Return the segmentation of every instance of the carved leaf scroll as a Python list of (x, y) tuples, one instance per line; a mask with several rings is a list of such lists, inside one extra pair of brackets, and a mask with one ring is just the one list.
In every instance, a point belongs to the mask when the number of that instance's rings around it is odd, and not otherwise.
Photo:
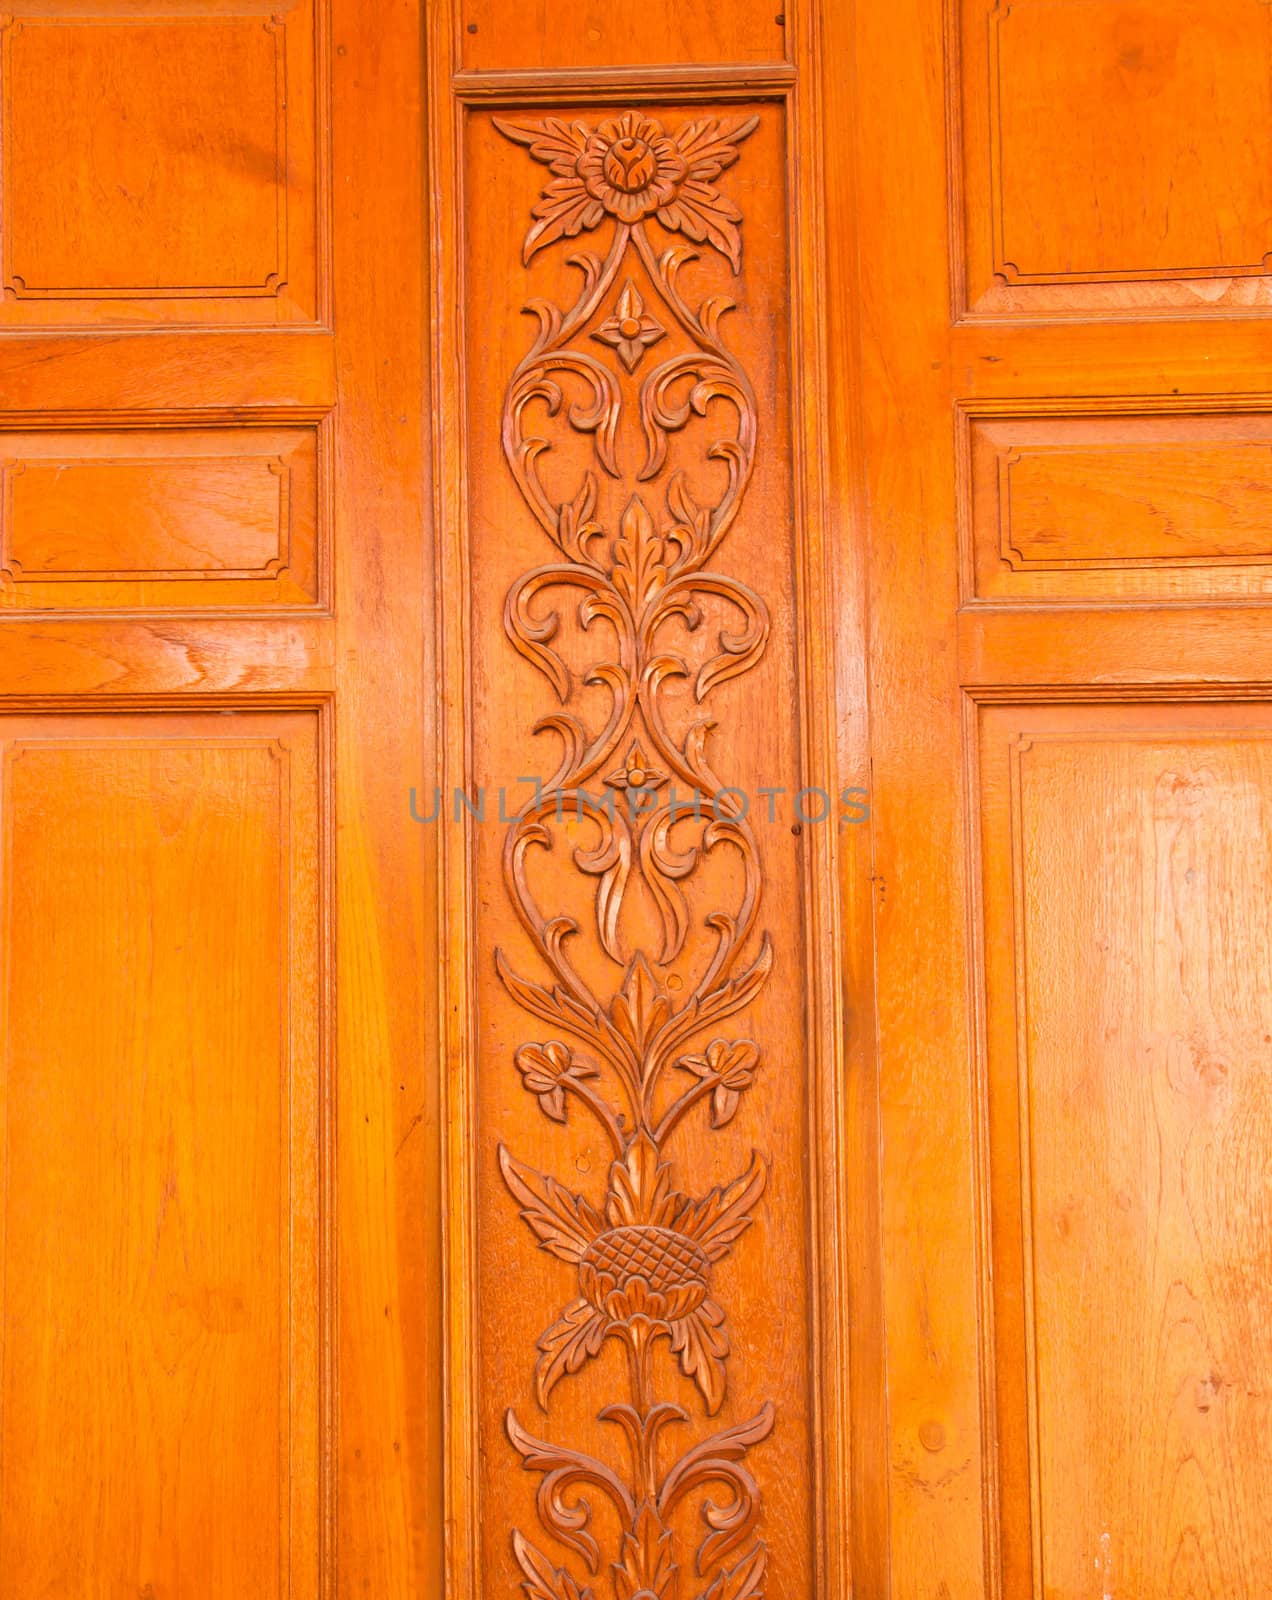
[[(706, 567), (736, 517), (755, 462), (757, 404), (747, 375), (721, 338), (720, 323), (733, 302), (718, 294), (692, 305), (678, 283), (695, 250), (680, 242), (658, 252), (649, 222), (741, 264), (741, 211), (716, 185), (759, 119), (698, 118), (672, 130), (634, 109), (600, 123), (496, 120), (498, 129), (550, 170), (523, 247), (525, 262), (559, 241), (609, 230), (607, 253), (568, 256), (583, 281), (573, 305), (531, 301), (539, 333), (509, 380), (503, 419), (503, 451), (526, 503), (555, 549), (511, 588), (503, 615), (509, 641), (547, 680), (560, 707), (533, 724), (562, 747), (555, 777), (510, 823), (504, 851), (504, 879), (517, 916), (550, 978), (519, 976), (497, 950), (497, 974), (516, 1003), (552, 1030), (515, 1051), (520, 1082), (550, 1123), (566, 1123), (572, 1105), (599, 1124), (613, 1151), (604, 1197), (597, 1204), (499, 1148), (502, 1178), (540, 1248), (577, 1269), (578, 1293), (539, 1338), (533, 1391), (545, 1412), (556, 1385), (582, 1372), (612, 1339), (625, 1351), (629, 1392), (598, 1413), (624, 1435), (631, 1463), (628, 1474), (578, 1448), (534, 1437), (508, 1411), (507, 1436), (528, 1470), (541, 1475), (536, 1507), (543, 1530), (611, 1586), (615, 1600), (689, 1600), (672, 1514), (692, 1496), (706, 1529), (687, 1563), (704, 1583), (696, 1600), (757, 1600), (764, 1592), (768, 1550), (754, 1537), (761, 1496), (745, 1457), (774, 1427), (773, 1405), (668, 1457), (662, 1435), (690, 1422), (683, 1408), (657, 1398), (656, 1351), (661, 1342), (713, 1416), (725, 1402), (730, 1341), (713, 1275), (752, 1222), (769, 1174), (758, 1152), (735, 1179), (697, 1195), (682, 1191), (666, 1148), (677, 1126), (700, 1105), (710, 1129), (729, 1124), (760, 1070), (761, 1045), (719, 1027), (754, 999), (772, 967), (768, 935), (748, 957), (762, 886), (756, 839), (707, 757), (714, 718), (667, 714), (664, 688), (677, 679), (691, 684), (693, 706), (760, 660), (771, 628), (763, 599), (739, 580)], [(544, 910), (532, 863), (553, 855), (566, 816), (592, 836), (572, 845), (567, 869), (594, 880), (592, 924)], [(528, 1600), (595, 1600), (594, 1590), (514, 1530), (513, 1550)], [(715, 851), (733, 852), (742, 866), (734, 904), (701, 904), (694, 877)], [(650, 950), (624, 933), (625, 898), (636, 873), (661, 923), (661, 940)], [(590, 463), (563, 493), (560, 475), (544, 473), (562, 429), (584, 441)], [(673, 991), (666, 974), (697, 930), (706, 943), (692, 982)], [(621, 1530), (605, 1567), (588, 1491), (606, 1501)], [(619, 434), (629, 406), (643, 455), (623, 460)], [(569, 637), (593, 651), (584, 670), (571, 663)], [(595, 983), (598, 960), (614, 968), (610, 988)]]

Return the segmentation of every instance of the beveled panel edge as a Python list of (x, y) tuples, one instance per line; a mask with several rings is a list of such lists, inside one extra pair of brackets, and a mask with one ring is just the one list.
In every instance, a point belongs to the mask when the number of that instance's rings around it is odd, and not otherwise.
[(452, 92), (459, 102), (471, 105), (570, 105), (603, 104), (615, 99), (631, 99), (646, 103), (781, 98), (794, 86), (798, 75), (796, 66), (785, 62), (753, 64), (743, 63), (700, 64), (592, 69), (564, 68), (540, 72), (527, 70), (456, 71), (450, 79)]
[[(1017, 685), (999, 684), (961, 687), (962, 775), (968, 800), (965, 818), (968, 873), (964, 910), (968, 941), (967, 980), (972, 1018), (970, 1074), (974, 1122), (973, 1174), (977, 1248), (974, 1266), (979, 1336), (978, 1356), (983, 1473), (982, 1522), (988, 1587), (985, 1600), (1005, 1600), (1002, 1535), (997, 1384), (998, 1366), (992, 1224), (988, 995), (985, 895), (986, 854), (983, 835), (982, 751), (985, 747), (984, 712), (995, 708), (1026, 710), (1037, 707), (1252, 703), (1272, 704), (1272, 679), (1242, 684), (1167, 682), (1162, 683)], [(1003, 753), (1009, 765), (1012, 832), (1004, 846), (1016, 857), (1019, 756), (1041, 737), (1053, 741), (1075, 735), (1038, 735), (1018, 730)], [(1031, 1507), (1028, 1541), (1033, 1554), (1028, 1600), (1044, 1600), (1039, 1513), (1036, 1501)], [(1029, 1401), (1028, 1431), (1030, 1487), (1034, 1491), (1037, 1465), (1035, 1437), (1036, 1372), (1031, 1363), (1027, 1378)], [(1022, 960), (1015, 920), (1020, 910), (1020, 885), (1014, 881), (1012, 938), (1018, 964)], [(1014, 1081), (1023, 1085), (1022, 1068), (1028, 1066), (1026, 1043), (1021, 1037)], [(1016, 881), (1021, 865), (1014, 858), (1011, 877)], [(1129, 729), (1109, 738), (1134, 738)], [(1230, 736), (1217, 730), (1214, 738)]]
[[(1002, 179), (1003, 141), (1001, 95), (1003, 29), (1013, 10), (1012, 0), (997, 0), (988, 15), (990, 60), (990, 152), (993, 175), (990, 191), (994, 276), (1009, 287), (1016, 285), (1046, 287), (1069, 284), (1107, 286), (1125, 282), (1139, 284), (1170, 281), (1221, 282), (1244, 276), (1266, 276), (1272, 266), (1272, 246), (1255, 262), (1160, 268), (1128, 267), (1041, 272), (1023, 270), (1006, 257), (1004, 204)], [(1132, 315), (1161, 307), (1129, 308)], [(1266, 6), (1269, 0), (1255, 0)]]
[(963, 686), (960, 691), (966, 707), (1111, 704), (1238, 703), (1272, 701), (1272, 678), (1243, 682), (1223, 683), (1193, 683), (1178, 680), (1153, 683), (1102, 684), (1095, 682), (1060, 683), (1047, 685), (1020, 685), (1006, 684)]
[(976, 589), (973, 513), (973, 425), (979, 421), (1033, 421), (1051, 418), (1101, 419), (1272, 414), (1272, 392), (1225, 394), (1152, 393), (1139, 395), (955, 398), (953, 404), (956, 491), (955, 522), (958, 549), (959, 613), (1033, 613), (1166, 610), (1173, 613), (1210, 609), (1255, 610), (1272, 607), (1272, 596), (1176, 596), (1164, 595), (1085, 597), (1077, 596), (1004, 598), (978, 596)]
[[(160, 320), (151, 326), (82, 322), (11, 327), (6, 343), (18, 338), (51, 336), (77, 339), (99, 333), (108, 338), (159, 333), (320, 334), (331, 331), (334, 318), (334, 285), (333, 0), (303, 0), (308, 5), (311, 40), (312, 155), (313, 309), (294, 320), (281, 315), (273, 321), (184, 321), (178, 318)], [(280, 5), (277, 0), (239, 0), (229, 18), (259, 18), (277, 38), (277, 124), (279, 176), (277, 200), (280, 266), (261, 289), (190, 292), (174, 288), (158, 293), (159, 300), (215, 298), (273, 300), (280, 308), (289, 303), (286, 261), (290, 245), (290, 150), (285, 30), (292, 3)], [(147, 6), (144, 0), (118, 0), (114, 11), (92, 0), (65, 0), (55, 8), (38, 0), (13, 0), (0, 11), (0, 54), (6, 52), (14, 30), (29, 22), (69, 24), (94, 22), (226, 20), (226, 14), (211, 0), (176, 1), (169, 9)], [(0, 301), (8, 295), (8, 240), (0, 251)], [(0, 214), (7, 210), (8, 185), (3, 168), (4, 138), (0, 136)], [(1, 136), (7, 129), (7, 109), (0, 108)]]
[[(944, 158), (949, 201), (947, 238), (949, 314), (951, 327), (1023, 328), (1053, 325), (1175, 322), (1185, 324), (1251, 321), (1272, 318), (1272, 303), (1255, 304), (1160, 302), (1156, 305), (1120, 306), (1114, 302), (1071, 307), (1060, 305), (1025, 306), (1015, 309), (972, 301), (970, 292), (963, 86), (962, 0), (942, 0), (941, 36), (946, 143)], [(1233, 284), (1245, 277), (1267, 276), (1272, 259), (1271, 250), (1260, 264), (1200, 275), (1190, 272), (1087, 274), (1057, 278), (1016, 277), (1000, 285), (1045, 288), (1073, 284), (1116, 290), (1119, 284), (1153, 283), (1180, 284)], [(989, 133), (993, 219), (993, 252), (999, 255), (996, 126)], [(1010, 0), (996, 0), (986, 20), (994, 36), (1000, 21), (1010, 10)], [(996, 74), (991, 74), (990, 93), (996, 95)]]
[[(315, 1352), (317, 1360), (317, 1438), (316, 1485), (318, 1506), (316, 1600), (335, 1600), (337, 1592), (338, 1352), (339, 1289), (336, 1196), (336, 1127), (337, 1041), (335, 932), (336, 912), (335, 693), (330, 689), (318, 691), (131, 694), (117, 691), (88, 697), (70, 693), (0, 693), (0, 716), (111, 716), (283, 712), (310, 713), (314, 719), (316, 908), (315, 939), (319, 958), (314, 980), (317, 1003), (315, 1069), (318, 1104), (317, 1261)], [(7, 991), (0, 987), (0, 1010), (6, 1005)], [(3, 1297), (3, 1262), (0, 1258), (0, 1301)], [(286, 1571), (287, 1595), (292, 1593), (291, 1573)], [(7, 790), (8, 758), (2, 765)]]
[[(0, 410), (0, 437), (11, 432), (170, 432), (188, 428), (239, 430), (293, 428), (313, 431), (315, 455), (314, 595), (304, 602), (259, 601), (236, 605), (222, 603), (143, 606), (107, 606), (79, 609), (0, 609), (0, 627), (52, 622), (107, 621), (146, 621), (162, 617), (234, 619), (287, 618), (330, 618), (333, 614), (334, 526), (335, 406), (275, 406), (168, 410)], [(214, 574), (217, 583), (244, 581)]]

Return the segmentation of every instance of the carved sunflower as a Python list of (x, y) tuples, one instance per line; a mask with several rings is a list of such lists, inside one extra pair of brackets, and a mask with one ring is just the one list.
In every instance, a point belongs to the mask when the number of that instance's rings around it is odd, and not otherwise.
[(717, 117), (687, 123), (671, 135), (657, 119), (629, 110), (592, 128), (580, 121), (567, 123), (556, 117), (532, 124), (494, 118), (497, 129), (551, 169), (552, 175), (532, 213), (536, 220), (526, 236), (522, 258), (527, 262), (540, 249), (555, 240), (595, 228), (607, 214), (632, 227), (652, 213), (663, 226), (698, 242), (707, 242), (727, 257), (736, 273), (740, 263), (740, 210), (714, 187), (714, 180), (739, 157), (737, 147), (759, 124), (754, 114), (726, 128)]
[(662, 1162), (652, 1138), (639, 1133), (611, 1166), (603, 1213), (555, 1181), (519, 1163), (501, 1146), (500, 1163), (506, 1185), (522, 1207), (520, 1214), (548, 1252), (578, 1267), (580, 1294), (540, 1338), (535, 1390), (541, 1406), (560, 1377), (578, 1371), (612, 1335), (623, 1338), (635, 1349), (644, 1349), (654, 1337), (668, 1337), (683, 1372), (697, 1383), (710, 1414), (718, 1411), (725, 1394), (725, 1359), (729, 1350), (724, 1311), (710, 1295), (712, 1269), (750, 1224), (752, 1208), (766, 1187), (766, 1168), (755, 1153), (745, 1174), (696, 1201), (672, 1189), (670, 1166)]

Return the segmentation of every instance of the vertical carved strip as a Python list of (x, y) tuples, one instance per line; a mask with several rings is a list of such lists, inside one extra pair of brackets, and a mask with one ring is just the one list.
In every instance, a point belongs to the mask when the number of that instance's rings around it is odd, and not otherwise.
[[(659, 1397), (660, 1361), (674, 1358), (712, 1417), (724, 1404), (729, 1337), (713, 1273), (749, 1225), (768, 1178), (759, 1153), (735, 1179), (700, 1195), (678, 1188), (673, 1136), (693, 1113), (720, 1129), (731, 1120), (761, 1065), (760, 1045), (726, 1027), (764, 985), (773, 958), (768, 936), (754, 937), (763, 878), (753, 830), (712, 760), (714, 718), (698, 712), (715, 687), (756, 664), (770, 635), (765, 602), (743, 583), (708, 566), (739, 510), (755, 461), (757, 408), (749, 379), (719, 334), (730, 300), (717, 294), (694, 304), (678, 284), (699, 243), (741, 268), (740, 210), (715, 186), (758, 120), (699, 119), (672, 131), (631, 110), (603, 123), (496, 120), (497, 128), (551, 170), (524, 243), (524, 261), (564, 240), (597, 233), (606, 253), (581, 250), (567, 258), (583, 280), (572, 306), (532, 301), (538, 336), (509, 379), (503, 421), (504, 452), (524, 499), (554, 550), (512, 587), (504, 606), (507, 637), (550, 683), (560, 705), (534, 724), (561, 742), (555, 777), (511, 822), (504, 849), (504, 881), (520, 921), (550, 977), (537, 982), (516, 974), (497, 950), (497, 972), (513, 999), (549, 1031), (515, 1051), (515, 1070), (547, 1119), (563, 1124), (573, 1106), (599, 1124), (613, 1151), (605, 1195), (598, 1206), (500, 1148), (502, 1178), (542, 1249), (577, 1268), (577, 1294), (540, 1338), (533, 1388), (540, 1407), (613, 1338), (626, 1352), (628, 1390), (598, 1413), (624, 1437), (631, 1466), (624, 1474), (587, 1452), (533, 1436), (509, 1410), (506, 1434), (528, 1470), (542, 1475), (536, 1508), (542, 1527), (597, 1575), (603, 1558), (583, 1489), (600, 1493), (617, 1513), (622, 1539), (607, 1555), (616, 1600), (672, 1600), (685, 1567), (701, 1580), (698, 1600), (748, 1600), (763, 1593), (768, 1551), (756, 1534), (761, 1494), (746, 1457), (773, 1429), (774, 1408), (685, 1444), (688, 1411)], [(595, 881), (590, 925), (542, 909), (532, 889), (533, 856), (561, 845), (566, 820), (593, 830), (568, 861)], [(529, 1600), (587, 1600), (595, 1593), (515, 1529), (512, 1542)], [(735, 855), (733, 904), (705, 903), (696, 870), (717, 850)], [(564, 467), (543, 470), (567, 429), (586, 440), (590, 463), (563, 492)], [(684, 1502), (700, 1506), (706, 1531), (688, 1561), (677, 1551), (672, 1518)], [(654, 938), (629, 898), (635, 874), (658, 924)], [(691, 686), (690, 712), (663, 692), (676, 679)]]

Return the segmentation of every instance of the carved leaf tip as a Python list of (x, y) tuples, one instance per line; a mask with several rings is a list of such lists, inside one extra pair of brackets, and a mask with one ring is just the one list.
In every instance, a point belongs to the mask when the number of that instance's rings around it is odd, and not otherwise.
[(522, 1585), (527, 1600), (595, 1600), (591, 1587), (580, 1588), (566, 1569), (553, 1567), (544, 1554), (526, 1540), (519, 1530), (514, 1529), (512, 1537), (514, 1556), (524, 1575)]
[(760, 1541), (733, 1568), (719, 1574), (701, 1595), (698, 1600), (763, 1600), (765, 1579), (767, 1571), (767, 1546)]
[(550, 1176), (536, 1171), (516, 1160), (502, 1143), (498, 1149), (500, 1169), (506, 1186), (521, 1206), (520, 1215), (540, 1241), (540, 1247), (562, 1260), (575, 1264), (579, 1262), (603, 1226), (598, 1214), (584, 1198), (567, 1189)]

